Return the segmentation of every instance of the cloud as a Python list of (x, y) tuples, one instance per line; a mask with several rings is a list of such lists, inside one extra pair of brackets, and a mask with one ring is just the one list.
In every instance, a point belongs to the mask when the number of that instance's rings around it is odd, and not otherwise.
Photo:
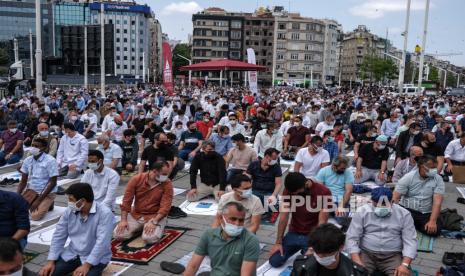
[(389, 34), (395, 35), (400, 34), (404, 31), (404, 28), (400, 27), (389, 27), (388, 30), (389, 30)]
[[(406, 0), (364, 0), (364, 2), (360, 4), (356, 5), (349, 9), (349, 12), (353, 15), (363, 17), (370, 19), (376, 19), (384, 17), (387, 13), (398, 12), (402, 12), (406, 10)], [(417, 11), (425, 9), (425, 1), (421, 0), (412, 0), (411, 7), (411, 11)], [(433, 6), (431, 2), (430, 7)]]
[(186, 2), (172, 3), (162, 9), (161, 13), (164, 15), (169, 15), (177, 13), (192, 14), (202, 10), (201, 6), (198, 3), (194, 1), (189, 1), (191, 2)]

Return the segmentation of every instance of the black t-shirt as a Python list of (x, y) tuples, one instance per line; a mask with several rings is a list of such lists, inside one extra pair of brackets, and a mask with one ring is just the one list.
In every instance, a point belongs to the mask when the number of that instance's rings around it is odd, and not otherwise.
[(365, 134), (361, 134), (356, 138), (356, 142), (360, 144), (359, 149), (360, 152), (361, 148), (371, 144), (376, 140), (376, 137), (368, 137), (365, 132)]
[(154, 127), (145, 129), (142, 134), (142, 137), (145, 139), (149, 139), (149, 140), (153, 145), (154, 141), (154, 138), (155, 134), (159, 133), (163, 133), (164, 132), (162, 128), (159, 126), (155, 125)]
[(444, 152), (440, 146), (436, 143), (429, 145), (427, 146), (429, 147), (425, 147), (420, 143), (419, 143), (414, 146), (418, 146), (422, 148), (423, 150), (423, 154), (426, 155), (430, 155), (434, 157), (443, 156), (444, 156)]
[(165, 149), (158, 149), (153, 146), (147, 146), (142, 153), (141, 158), (141, 160), (144, 160), (148, 161), (149, 169), (152, 165), (152, 164), (158, 161), (173, 161), (174, 159), (174, 155), (170, 148), (168, 147)]
[(145, 123), (145, 119), (144, 119), (137, 118), (132, 121), (132, 125), (134, 126), (137, 133), (142, 133), (144, 130)]
[(387, 161), (389, 157), (389, 151), (387, 147), (382, 150), (379, 150), (375, 151), (372, 144), (361, 148), (359, 153), (359, 157), (363, 158), (362, 162), (362, 166), (367, 168), (370, 169), (380, 169), (382, 161)]
[(329, 269), (319, 264), (318, 265), (318, 273), (315, 275), (328, 276), (339, 276), (338, 273), (338, 267), (334, 269)]

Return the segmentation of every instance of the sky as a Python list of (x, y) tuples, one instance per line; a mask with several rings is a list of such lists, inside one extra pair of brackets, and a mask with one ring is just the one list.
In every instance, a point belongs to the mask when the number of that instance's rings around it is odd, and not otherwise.
[[(407, 0), (279, 0), (178, 0), (174, 1), (164, 0), (137, 0), (138, 3), (145, 3), (150, 6), (162, 25), (162, 31), (172, 39), (187, 41), (188, 34), (192, 34), (192, 14), (209, 7), (219, 7), (228, 11), (245, 12), (252, 12), (258, 7), (284, 6), (287, 11), (297, 12), (306, 17), (336, 19), (342, 26), (345, 33), (351, 31), (359, 25), (366, 25), (371, 32), (385, 38), (388, 29), (388, 37), (396, 48), (403, 49), (403, 38), (402, 33), (405, 27), (406, 7)], [(439, 59), (447, 60), (458, 66), (465, 66), (465, 0), (431, 0), (427, 39), (425, 48), (427, 53), (435, 54), (456, 53), (462, 53), (462, 55), (448, 56), (438, 56)], [(421, 45), (425, 14), (426, 0), (412, 0), (408, 46), (408, 51), (413, 51), (416, 44)]]

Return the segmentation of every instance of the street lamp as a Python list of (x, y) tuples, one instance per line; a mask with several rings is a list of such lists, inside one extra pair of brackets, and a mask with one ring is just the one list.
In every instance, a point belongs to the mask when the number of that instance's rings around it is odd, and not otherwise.
[[(177, 54), (177, 56), (189, 62), (189, 65), (192, 65), (192, 60), (179, 54)], [(188, 87), (191, 87), (191, 75), (192, 71), (190, 69), (189, 72), (189, 82)]]

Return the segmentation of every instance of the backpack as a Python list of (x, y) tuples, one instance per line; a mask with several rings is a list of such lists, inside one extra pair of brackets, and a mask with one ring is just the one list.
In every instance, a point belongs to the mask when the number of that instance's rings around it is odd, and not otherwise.
[(456, 209), (445, 209), (441, 211), (440, 216), (441, 221), (442, 220), (443, 224), (443, 228), (450, 231), (458, 231), (462, 230), (462, 222), (464, 219), (464, 217), (458, 214)]

